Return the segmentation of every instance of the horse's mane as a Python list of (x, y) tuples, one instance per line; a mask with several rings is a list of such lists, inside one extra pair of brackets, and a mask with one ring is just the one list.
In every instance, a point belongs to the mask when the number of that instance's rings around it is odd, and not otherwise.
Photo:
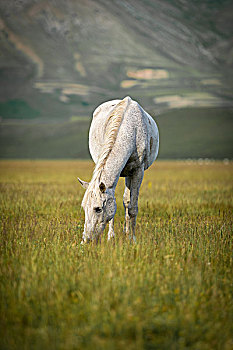
[(91, 181), (85, 194), (83, 198), (82, 205), (85, 205), (87, 201), (89, 195), (95, 188), (99, 186), (99, 183), (101, 175), (107, 160), (111, 152), (116, 140), (119, 129), (125, 113), (131, 100), (131, 98), (127, 96), (121, 101), (117, 104), (109, 115), (107, 121), (105, 129), (104, 141), (103, 146), (96, 165), (94, 169)]

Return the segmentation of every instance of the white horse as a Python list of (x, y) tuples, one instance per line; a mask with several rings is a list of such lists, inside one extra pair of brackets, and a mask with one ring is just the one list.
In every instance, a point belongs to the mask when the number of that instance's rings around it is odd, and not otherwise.
[(82, 203), (82, 206), (85, 212), (85, 222), (82, 242), (87, 242), (94, 239), (98, 240), (108, 221), (109, 223), (108, 239), (114, 238), (114, 217), (116, 210), (115, 189), (120, 176), (125, 178), (125, 189), (123, 197), (123, 202), (125, 210), (125, 231), (135, 242), (135, 233), (136, 219), (138, 211), (138, 198), (140, 186), (143, 178), (144, 172), (154, 161), (158, 155), (159, 143), (159, 134), (157, 126), (152, 117), (136, 102), (129, 97), (126, 97), (122, 100), (115, 100), (106, 102), (102, 104), (94, 111), (89, 133), (89, 147), (91, 155), (96, 165), (90, 183), (78, 179), (81, 184), (86, 190)]

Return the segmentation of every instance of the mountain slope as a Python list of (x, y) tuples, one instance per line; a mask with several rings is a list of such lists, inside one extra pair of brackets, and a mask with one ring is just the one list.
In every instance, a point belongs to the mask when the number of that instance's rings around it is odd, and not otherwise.
[(16, 99), (24, 101), (42, 118), (70, 118), (75, 115), (88, 115), (102, 101), (117, 97), (123, 97), (129, 94), (148, 108), (158, 113), (170, 108), (186, 106), (231, 106), (232, 72), (231, 66), (233, 61), (232, 40), (232, 23), (229, 15), (233, 8), (231, 1), (199, 1), (191, 2), (187, 0), (161, 1), (132, 0), (128, 1), (87, 0), (71, 1), (40, 1), (26, 0), (0, 2), (0, 33), (1, 37), (0, 76), (2, 82), (0, 90), (0, 114), (4, 119), (6, 104)]

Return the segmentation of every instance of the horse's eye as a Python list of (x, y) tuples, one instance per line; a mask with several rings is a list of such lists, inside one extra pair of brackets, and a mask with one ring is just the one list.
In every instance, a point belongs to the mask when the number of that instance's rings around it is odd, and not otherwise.
[(101, 213), (102, 212), (102, 208), (98, 207), (95, 207), (94, 210), (96, 213)]

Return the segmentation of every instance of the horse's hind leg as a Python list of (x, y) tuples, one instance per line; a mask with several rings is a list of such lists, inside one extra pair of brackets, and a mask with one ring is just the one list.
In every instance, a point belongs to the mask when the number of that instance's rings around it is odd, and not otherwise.
[(138, 201), (139, 191), (141, 184), (143, 178), (144, 172), (143, 168), (138, 168), (131, 177), (127, 177), (125, 180), (125, 190), (123, 198), (123, 201), (125, 209), (125, 228), (126, 234), (132, 234), (132, 237), (133, 241), (136, 241), (135, 233), (136, 229), (136, 220), (138, 212)]
[(130, 198), (130, 180), (132, 180), (128, 177), (126, 177), (125, 180), (125, 189), (123, 197), (123, 203), (125, 211), (125, 225), (124, 229), (126, 234), (129, 234), (130, 232), (130, 218), (129, 214)]

